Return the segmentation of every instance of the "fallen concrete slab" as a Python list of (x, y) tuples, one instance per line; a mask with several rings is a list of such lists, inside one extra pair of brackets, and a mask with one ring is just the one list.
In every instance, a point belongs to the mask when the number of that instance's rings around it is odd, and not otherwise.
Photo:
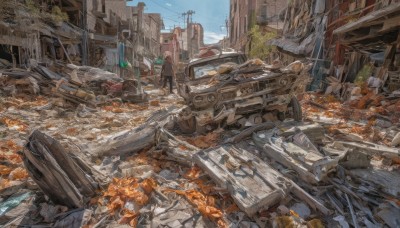
[(356, 142), (350, 142), (338, 141), (334, 143), (334, 144), (346, 147), (352, 149), (358, 149), (363, 152), (370, 155), (377, 155), (384, 156), (390, 158), (397, 158), (397, 160), (400, 156), (400, 149), (396, 148), (392, 148), (385, 146), (372, 143), (368, 142), (360, 142), (362, 143)]
[(253, 135), (253, 139), (256, 145), (263, 150), (268, 157), (291, 169), (295, 170), (298, 174), (300, 179), (310, 184), (315, 184), (324, 179), (331, 170), (333, 170), (338, 163), (339, 158), (332, 159), (328, 157), (323, 157), (322, 155), (305, 150), (294, 143), (290, 142), (286, 142), (283, 138), (275, 136), (273, 131), (263, 131)]
[(265, 162), (246, 151), (230, 145), (226, 145), (215, 149), (210, 149), (202, 151), (194, 155), (194, 162), (211, 176), (212, 179), (219, 185), (227, 189), (240, 209), (250, 216), (253, 215), (261, 209), (270, 207), (286, 197), (291, 188), (291, 183), (279, 173), (267, 165)]

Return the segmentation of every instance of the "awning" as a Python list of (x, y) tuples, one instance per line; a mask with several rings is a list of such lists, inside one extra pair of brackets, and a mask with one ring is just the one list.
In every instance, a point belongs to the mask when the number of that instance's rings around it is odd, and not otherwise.
[(269, 45), (273, 45), (283, 49), (283, 50), (291, 53), (297, 55), (302, 55), (306, 56), (310, 55), (313, 49), (313, 45), (315, 41), (315, 34), (311, 33), (309, 36), (299, 43), (300, 42), (297, 42), (293, 39), (284, 38), (274, 39), (268, 42)]
[(89, 38), (90, 37), (93, 40), (108, 42), (112, 42), (117, 43), (118, 39), (117, 40), (117, 36), (102, 35), (98, 34), (90, 34)]
[(369, 53), (374, 53), (383, 51), (386, 49), (386, 45), (390, 43), (396, 42), (399, 33), (400, 25), (400, 3), (392, 3), (392, 4), (382, 9), (376, 10), (354, 22), (345, 25), (333, 31), (337, 34), (341, 35), (339, 42), (343, 45), (351, 47), (359, 51), (363, 51)]
[(372, 26), (371, 22), (381, 19), (382, 19), (382, 22), (387, 21), (386, 15), (393, 14), (398, 16), (400, 12), (400, 3), (393, 3), (383, 9), (377, 10), (353, 22), (347, 24), (333, 31), (333, 34), (343, 34), (363, 27)]
[(77, 30), (76, 27), (73, 27), (69, 24), (64, 22), (61, 27), (59, 27), (53, 32), (58, 36), (59, 36), (70, 39), (77, 39), (81, 37), (82, 35), (82, 31)]

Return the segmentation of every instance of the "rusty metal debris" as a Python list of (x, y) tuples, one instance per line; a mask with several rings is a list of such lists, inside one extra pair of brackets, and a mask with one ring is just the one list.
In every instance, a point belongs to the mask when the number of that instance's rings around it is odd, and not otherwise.
[[(398, 178), (397, 166), (399, 149), (369, 142), (355, 141), (341, 136), (355, 132), (363, 138), (365, 130), (352, 126), (353, 122), (346, 122), (345, 116), (337, 116), (340, 122), (336, 123), (331, 113), (338, 107), (344, 109), (342, 105), (332, 98), (307, 94), (302, 102), (304, 109), (304, 118), (315, 122), (278, 121), (268, 122), (239, 130), (221, 128), (206, 134), (182, 132), (179, 124), (184, 102), (176, 102), (172, 105), (162, 106), (163, 100), (176, 99), (175, 95), (164, 97), (148, 94), (161, 101), (160, 106), (131, 104), (115, 102), (91, 108), (83, 104), (76, 106), (50, 97), (31, 100), (17, 95), (31, 92), (27, 90), (19, 90), (14, 96), (2, 97), (6, 115), (2, 119), (1, 127), (10, 131), (3, 138), (17, 138), (36, 128), (42, 129), (44, 133), (33, 130), (24, 150), (25, 172), (21, 167), (21, 158), (15, 153), (22, 150), (22, 140), (18, 145), (11, 141), (4, 141), (1, 145), (4, 158), (1, 168), (2, 182), (0, 194), (4, 197), (18, 196), (19, 189), (25, 189), (33, 195), (46, 194), (50, 200), (42, 198), (37, 219), (43, 224), (79, 224), (85, 226), (126, 224), (131, 226), (142, 225), (194, 226), (195, 225), (227, 227), (233, 224), (282, 227), (288, 224), (295, 224), (319, 227), (335, 224), (370, 225), (386, 224), (392, 226), (397, 223), (388, 216), (397, 213), (398, 183), (390, 180)], [(26, 216), (35, 211), (29, 206), (37, 203), (26, 198), (20, 206), (8, 209), (3, 224), (27, 224)], [(364, 127), (375, 131), (380, 127), (375, 123)], [(395, 138), (397, 132), (393, 127), (391, 135)], [(43, 118), (49, 118), (46, 123), (39, 122)], [(313, 116), (320, 112), (319, 118)], [(64, 183), (57, 187), (55, 183)], [(392, 202), (389, 207), (385, 202)], [(381, 209), (375, 210), (377, 204)]]
[(242, 127), (254, 126), (260, 124), (264, 121), (283, 120), (290, 113), (293, 118), (299, 122), (302, 118), (301, 110), (296, 96), (305, 91), (305, 87), (309, 81), (308, 68), (301, 62), (297, 61), (285, 67), (274, 69), (269, 68), (263, 61), (256, 59), (245, 61), (246, 57), (242, 54), (234, 53), (225, 53), (221, 51), (220, 55), (204, 59), (196, 60), (188, 64), (184, 74), (185, 78), (178, 81), (178, 92), (185, 100), (188, 107), (179, 115), (180, 127), (185, 131), (203, 131), (212, 129), (216, 126), (226, 126), (238, 125)]
[[(399, 114), (388, 110), (396, 109), (399, 97), (388, 97), (366, 93), (355, 102), (341, 102), (331, 95), (303, 93), (293, 88), (295, 83), (308, 84), (303, 63), (297, 61), (287, 67), (271, 68), (258, 59), (237, 64), (224, 63), (212, 74), (208, 72), (203, 85), (190, 85), (194, 88), (211, 85), (208, 93), (231, 89), (232, 100), (220, 100), (220, 92), (211, 103), (204, 103), (204, 109), (194, 103), (192, 91), (183, 99), (174, 94), (166, 95), (148, 85), (145, 96), (153, 102), (136, 103), (136, 98), (124, 100), (124, 83), (118, 77), (93, 68), (67, 65), (68, 70), (54, 71), (39, 65), (32, 71), (12, 71), (8, 69), (1, 78), (6, 86), (1, 88), (0, 145), (0, 224), (9, 226), (30, 225), (93, 227), (119, 226), (226, 227), (236, 226), (265, 227), (283, 227), (291, 225), (315, 227), (348, 226), (383, 226), (396, 227), (399, 202), (399, 126), (395, 124)], [(249, 109), (248, 104), (268, 106), (267, 96), (287, 96), (272, 115), (270, 110)], [(267, 80), (278, 81), (287, 77), (294, 80), (277, 90), (265, 88), (252, 91)], [(289, 115), (281, 117), (279, 113), (289, 111), (291, 96), (301, 98), (297, 104), (303, 115), (301, 119)], [(37, 83), (22, 83), (18, 84), (17, 79), (33, 77)], [(246, 103), (235, 102), (243, 97), (238, 91), (247, 91)], [(213, 115), (217, 104), (223, 104), (220, 115)], [(128, 81), (133, 89), (139, 86), (135, 81)], [(202, 95), (205, 90), (196, 88)], [(246, 111), (240, 114), (240, 106)], [(15, 88), (8, 90), (12, 84)]]

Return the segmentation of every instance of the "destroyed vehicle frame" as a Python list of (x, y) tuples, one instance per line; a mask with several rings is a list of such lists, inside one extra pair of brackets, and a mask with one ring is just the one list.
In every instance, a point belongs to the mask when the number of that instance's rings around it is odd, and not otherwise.
[[(225, 54), (221, 53), (220, 55), (193, 61), (188, 64), (185, 70), (184, 78), (177, 80), (179, 95), (184, 98), (187, 105), (178, 116), (178, 122), (179, 126), (183, 132), (190, 133), (195, 131), (199, 132), (209, 130), (221, 125), (236, 125), (243, 127), (255, 125), (265, 121), (284, 120), (288, 115), (298, 121), (302, 120), (302, 114), (301, 107), (296, 97), (297, 92), (304, 89), (301, 82), (305, 80), (298, 73), (288, 72), (272, 72), (264, 69), (264, 67), (251, 65), (250, 61), (246, 62), (246, 56), (239, 53), (231, 53)], [(229, 73), (210, 75), (205, 74), (200, 77), (194, 73), (197, 67), (215, 63), (222, 64), (226, 63), (231, 64), (231, 59), (236, 66), (234, 70)], [(210, 70), (217, 71), (216, 67)]]

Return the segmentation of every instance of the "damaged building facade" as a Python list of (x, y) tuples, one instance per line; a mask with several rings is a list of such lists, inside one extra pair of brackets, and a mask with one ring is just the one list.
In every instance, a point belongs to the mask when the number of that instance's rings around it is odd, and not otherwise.
[(127, 7), (126, 0), (86, 0), (82, 1), (70, 0), (61, 0), (48, 4), (38, 0), (30, 1), (5, 1), (1, 8), (2, 14), (0, 42), (1, 46), (0, 53), (0, 58), (6, 61), (2, 64), (28, 66), (30, 58), (48, 64), (59, 62), (93, 66), (129, 77), (137, 74), (145, 59), (152, 61), (160, 55), (160, 47), (159, 38), (163, 24), (160, 14), (148, 14), (144, 12), (145, 3), (139, 3), (133, 7)]
[(284, 24), (282, 36), (272, 40), (267, 44), (276, 47), (279, 58), (284, 64), (300, 59), (315, 63), (312, 70), (313, 82), (309, 89), (314, 90), (324, 90), (328, 88), (327, 92), (336, 94), (341, 93), (340, 97), (348, 96), (354, 88), (354, 82), (369, 82), (370, 86), (381, 88), (385, 87), (392, 91), (399, 89), (397, 68), (399, 67), (397, 50), (399, 43), (399, 26), (397, 22), (399, 11), (399, 1), (378, 1), (370, 0), (348, 1), (334, 1), (315, 0), (311, 1), (292, 1), (286, 10), (284, 19), (280, 21)]
[(171, 55), (175, 63), (182, 62), (186, 62), (191, 59), (195, 58), (199, 54), (200, 50), (206, 46), (204, 43), (204, 30), (203, 26), (199, 23), (194, 23), (188, 20), (188, 25), (186, 28), (176, 27), (167, 33), (163, 33), (160, 39), (162, 46), (161, 52), (165, 55)]
[(288, 5), (287, 1), (265, 0), (246, 0), (242, 1), (238, 0), (230, 0), (230, 14), (229, 18), (230, 36), (230, 47), (238, 51), (245, 53), (248, 51), (249, 42), (250, 42), (249, 32), (254, 25), (258, 25), (264, 29), (271, 30), (275, 32), (280, 30), (282, 26), (282, 23), (280, 19), (282, 14)]
[[(391, 84), (397, 71), (399, 30), (398, 16), (399, 2), (393, 1), (337, 1), (332, 5), (326, 1), (288, 1), (288, 8), (263, 26), (268, 30), (282, 22), (286, 33), (267, 44), (277, 46), (271, 62), (248, 58), (244, 53), (224, 52), (217, 45), (204, 48), (197, 59), (184, 66), (186, 78), (178, 79), (176, 93), (168, 93), (157, 86), (157, 81), (141, 81), (123, 77), (129, 74), (129, 63), (140, 70), (154, 57), (170, 50), (176, 59), (179, 54), (179, 45), (190, 47), (188, 40), (197, 40), (195, 46), (202, 46), (202, 27), (189, 27), (186, 33), (178, 29), (156, 41), (157, 15), (143, 15), (144, 4), (123, 8), (122, 1), (54, 1), (60, 9), (44, 10), (30, 0), (28, 5), (14, 5), (16, 1), (1, 2), (1, 38), (9, 43), (1, 46), (0, 85), (0, 227), (190, 227), (313, 228), (336, 227), (399, 228), (400, 221), (400, 92)], [(87, 58), (90, 63), (96, 55), (105, 57), (105, 64), (100, 61), (99, 67), (79, 66)], [(370, 68), (361, 69), (351, 84), (353, 69), (365, 60)], [(311, 86), (319, 89), (324, 82), (326, 89), (319, 92), (304, 92), (312, 78)], [(82, 16), (76, 8), (85, 3), (84, 7), (95, 9)], [(255, 8), (265, 13), (260, 19), (269, 18), (263, 1)], [(17, 37), (25, 39), (37, 45), (28, 46), (18, 42)], [(112, 73), (103, 68), (116, 66), (121, 73)], [(85, 19), (85, 28), (95, 28), (82, 31), (79, 14)], [(160, 41), (166, 44), (160, 51), (155, 48)], [(358, 16), (344, 19), (342, 12)], [(317, 81), (319, 73), (331, 76)], [(27, 61), (20, 61), (24, 49)], [(115, 63), (109, 65), (108, 58), (115, 58)], [(372, 67), (378, 76), (371, 77)], [(338, 53), (344, 55), (332, 62)], [(76, 45), (72, 41), (76, 30)], [(87, 42), (78, 42), (86, 36)]]

